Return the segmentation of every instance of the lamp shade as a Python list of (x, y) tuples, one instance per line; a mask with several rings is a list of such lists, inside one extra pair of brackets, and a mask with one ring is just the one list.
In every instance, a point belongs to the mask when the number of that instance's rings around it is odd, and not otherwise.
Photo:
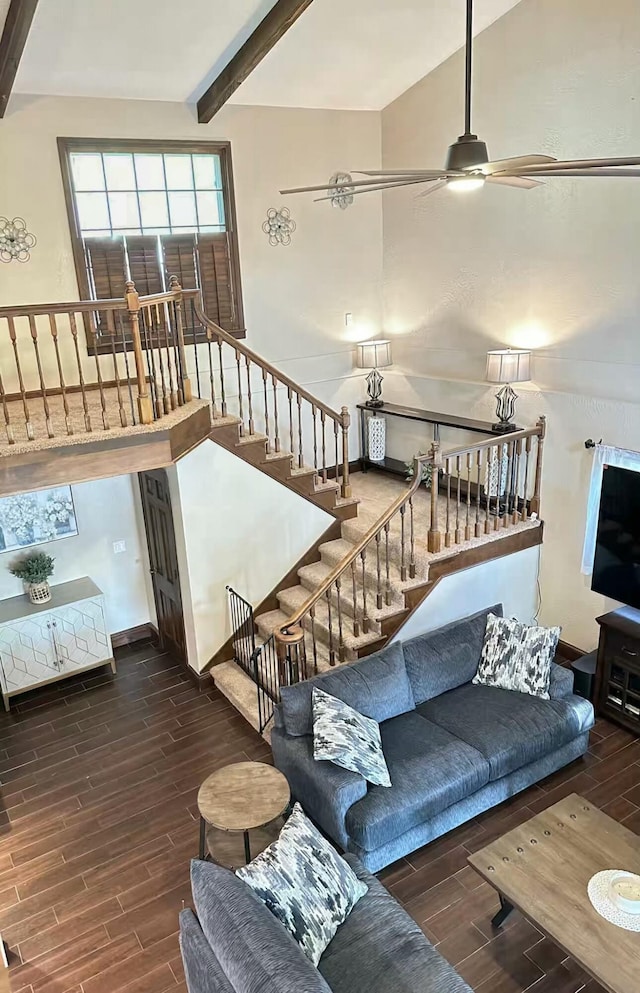
[(488, 351), (487, 356), (487, 365), (486, 378), (488, 382), (499, 384), (508, 384), (527, 381), (531, 379), (531, 352), (527, 350), (519, 350), (504, 349)]
[(357, 353), (356, 364), (358, 368), (364, 368), (377, 369), (387, 367), (392, 364), (391, 343), (389, 340), (374, 340), (357, 344)]

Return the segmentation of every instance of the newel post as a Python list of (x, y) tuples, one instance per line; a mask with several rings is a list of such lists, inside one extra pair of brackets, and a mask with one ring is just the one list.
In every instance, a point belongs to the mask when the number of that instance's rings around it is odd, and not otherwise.
[(140, 321), (139, 317), (140, 307), (139, 296), (132, 281), (126, 281), (125, 297), (129, 318), (136, 371), (138, 390), (137, 404), (139, 417), (142, 424), (153, 423), (153, 409), (146, 376), (140, 331)]
[(274, 630), (278, 663), (279, 679), (280, 685), (292, 685), (306, 678), (306, 653), (303, 627), (297, 624)]
[(352, 494), (352, 489), (350, 483), (349, 452), (348, 449), (348, 434), (351, 421), (348, 407), (343, 406), (341, 410), (342, 432), (342, 452), (343, 458), (342, 477), (341, 496), (344, 498), (350, 498)]
[(541, 415), (536, 423), (539, 430), (536, 458), (536, 463), (534, 489), (533, 497), (530, 502), (530, 510), (531, 514), (535, 513), (539, 518), (540, 512), (540, 505), (541, 483), (544, 442), (546, 434), (546, 415)]
[(442, 551), (442, 535), (439, 529), (438, 514), (439, 482), (439, 473), (442, 462), (442, 458), (439, 443), (433, 442), (430, 453), (432, 468), (431, 491), (431, 514), (430, 529), (428, 535), (428, 551), (434, 553)]
[(180, 375), (184, 402), (186, 403), (192, 400), (192, 389), (190, 380), (187, 373), (187, 368), (184, 337), (184, 332), (182, 314), (182, 288), (176, 275), (170, 276), (170, 290), (175, 296), (174, 305), (174, 309), (176, 324), (175, 332), (177, 337), (177, 342), (180, 366)]

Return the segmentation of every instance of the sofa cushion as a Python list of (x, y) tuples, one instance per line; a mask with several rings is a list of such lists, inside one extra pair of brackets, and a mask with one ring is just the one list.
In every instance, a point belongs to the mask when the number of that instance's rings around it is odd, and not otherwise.
[(391, 785), (388, 769), (383, 755), (379, 724), (371, 718), (365, 717), (342, 701), (325, 693), (316, 686), (313, 690), (313, 739), (314, 759), (331, 761), (341, 767), (359, 774), (372, 784), (387, 787)]
[(483, 647), (487, 617), (489, 613), (502, 617), (503, 609), (500, 603), (470, 616), (409, 640), (403, 644), (405, 663), (416, 706), (441, 694), (471, 681), (476, 673)]
[(372, 718), (379, 723), (385, 720), (414, 709), (415, 705), (410, 683), (408, 678), (401, 644), (396, 643), (352, 665), (345, 665), (295, 685), (281, 688), (282, 715), (286, 732), (291, 735), (312, 734), (312, 691), (314, 685), (331, 695), (343, 701), (365, 716)]
[(319, 969), (334, 993), (442, 993), (472, 993), (468, 986), (425, 937), (420, 928), (377, 879), (367, 872), (354, 856), (347, 854), (345, 858), (361, 880), (367, 884), (368, 892), (338, 931), (319, 963)]
[(589, 702), (574, 696), (549, 700), (482, 685), (467, 684), (419, 706), (419, 713), (479, 751), (489, 763), (491, 781), (496, 780), (542, 757), (569, 742), (589, 728), (593, 722), (593, 709)]
[(456, 801), (479, 789), (489, 781), (489, 765), (478, 751), (414, 711), (384, 722), (381, 726), (382, 744), (392, 783), (390, 788), (370, 787), (365, 797), (355, 803), (347, 812), (346, 825), (350, 837), (364, 850), (371, 851), (436, 815)]
[(263, 904), (248, 886), (227, 869), (208, 862), (193, 860), (191, 864), (191, 881), (195, 908), (203, 931), (215, 956), (233, 988), (244, 993), (323, 993), (331, 993), (329, 986), (300, 948), (291, 935)]

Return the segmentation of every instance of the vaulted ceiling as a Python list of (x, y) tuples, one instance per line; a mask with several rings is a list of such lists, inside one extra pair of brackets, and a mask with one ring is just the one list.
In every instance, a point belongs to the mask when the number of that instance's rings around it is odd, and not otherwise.
[[(271, 8), (276, 0), (181, 0), (177, 5), (163, 0), (40, 0), (13, 91), (24, 93), (188, 102), (200, 96)], [(263, 105), (372, 110), (383, 108), (463, 45), (464, 35), (464, 0), (315, 0), (232, 97), (232, 102)], [(518, 0), (476, 0), (476, 33), (516, 5)], [(9, 0), (0, 0), (1, 27)]]

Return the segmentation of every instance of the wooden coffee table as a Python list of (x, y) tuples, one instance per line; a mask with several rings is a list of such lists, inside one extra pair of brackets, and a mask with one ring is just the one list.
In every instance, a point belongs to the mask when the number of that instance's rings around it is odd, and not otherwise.
[(501, 909), (492, 922), (499, 927), (515, 907), (559, 946), (610, 993), (637, 993), (640, 989), (640, 933), (630, 932), (609, 923), (592, 908), (587, 892), (588, 882), (595, 873), (609, 869), (623, 869), (640, 874), (640, 838), (579, 796), (574, 793), (469, 857), (468, 862), (499, 892)]
[[(288, 810), (290, 802), (290, 792), (288, 782), (283, 774), (272, 766), (258, 762), (240, 762), (228, 765), (210, 775), (201, 785), (197, 800), (200, 817), (200, 843), (199, 858), (205, 859), (208, 846), (216, 862), (234, 867), (242, 864), (233, 839), (242, 834), (244, 842), (244, 859), (247, 864), (251, 859), (250, 832), (256, 832), (254, 854), (262, 850), (278, 836), (280, 828), (271, 824)], [(221, 840), (217, 842), (207, 835), (207, 824), (211, 827)]]

